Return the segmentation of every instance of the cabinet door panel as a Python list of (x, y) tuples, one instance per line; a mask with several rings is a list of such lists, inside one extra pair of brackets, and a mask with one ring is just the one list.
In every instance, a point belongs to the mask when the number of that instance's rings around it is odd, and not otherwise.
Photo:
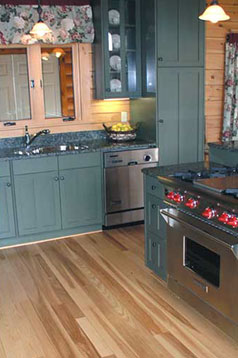
[(166, 224), (161, 214), (160, 213), (160, 209), (164, 208), (165, 206), (162, 200), (154, 196), (148, 194), (147, 196), (146, 194), (146, 214), (147, 230), (161, 237), (162, 238), (166, 239)]
[(179, 163), (184, 163), (195, 162), (199, 160), (203, 160), (203, 136), (204, 130), (203, 99), (203, 70), (197, 69), (188, 69), (185, 71), (180, 71), (179, 78), (179, 112), (178, 116), (179, 124), (179, 132), (178, 136), (179, 142)]
[(169, 66), (202, 66), (204, 62), (204, 24), (198, 17), (205, 5), (204, 0), (157, 0), (157, 34), (158, 64), (160, 67)]
[(147, 232), (145, 236), (145, 261), (146, 265), (164, 280), (166, 280), (167, 270), (167, 252), (166, 241), (162, 240), (157, 236), (150, 232)]
[(178, 163), (179, 158), (178, 155), (178, 149), (179, 145), (178, 138), (178, 124), (179, 126), (178, 118), (179, 106), (178, 79), (178, 74), (177, 70), (171, 69), (159, 69), (158, 74), (158, 106), (157, 135), (159, 146), (160, 154), (159, 163), (162, 167), (162, 165), (168, 165)]
[(203, 159), (204, 126), (203, 97), (204, 71), (200, 68), (194, 68), (161, 68), (158, 72), (158, 108), (157, 135), (158, 145), (160, 149), (160, 165), (169, 165), (173, 164), (195, 162)]
[(35, 174), (19, 175), (15, 176), (15, 180), (16, 200), (19, 234), (23, 235), (43, 232), (47, 232), (61, 229), (60, 202), (59, 192), (58, 173), (56, 170), (55, 172), (39, 173)]
[(101, 186), (101, 169), (98, 167), (92, 167), (90, 168), (68, 170), (64, 170), (60, 171), (60, 185), (62, 212), (62, 222), (63, 228), (69, 228), (86, 225), (100, 224), (102, 220), (102, 209)]
[(4, 178), (0, 178), (0, 192), (1, 204), (0, 225), (0, 238), (3, 238), (2, 239), (15, 236), (15, 228), (14, 221), (13, 206), (12, 195), (10, 177), (2, 177)]

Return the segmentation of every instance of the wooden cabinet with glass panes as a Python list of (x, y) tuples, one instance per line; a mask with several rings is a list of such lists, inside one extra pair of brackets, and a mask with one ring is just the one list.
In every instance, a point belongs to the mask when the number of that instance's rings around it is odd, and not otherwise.
[(96, 87), (95, 92), (96, 98), (101, 99), (108, 98), (139, 97), (141, 94), (141, 77), (140, 22), (140, 0), (92, 0), (93, 7), (95, 28), (96, 33), (94, 45), (95, 83)]
[(1, 46), (0, 51), (0, 106), (1, 110), (0, 115), (0, 122), (7, 123), (15, 123), (15, 126), (19, 126), (30, 125), (29, 120), (32, 120), (31, 124), (42, 123), (47, 126), (53, 125), (64, 120), (79, 120), (81, 116), (80, 113), (80, 92), (79, 87), (80, 81), (79, 72), (78, 53), (79, 49), (77, 44), (57, 47), (48, 45), (46, 46), (38, 44), (26, 47), (19, 47)]

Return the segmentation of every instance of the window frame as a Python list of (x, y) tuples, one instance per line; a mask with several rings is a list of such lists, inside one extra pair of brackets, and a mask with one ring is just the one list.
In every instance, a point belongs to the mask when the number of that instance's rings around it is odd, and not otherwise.
[[(63, 129), (65, 127), (73, 126), (82, 123), (82, 111), (81, 88), (80, 65), (80, 55), (79, 53), (80, 49), (79, 43), (60, 44), (60, 46), (56, 44), (37, 44), (25, 46), (23, 45), (0, 45), (0, 49), (21, 48), (26, 48), (27, 54), (28, 75), (30, 100), (31, 119), (26, 119), (10, 121), (16, 123), (13, 127), (3, 126), (8, 121), (0, 121), (0, 131), (7, 131), (24, 129), (26, 124), (30, 128), (34, 128), (45, 127), (49, 128), (54, 127), (62, 127), (62, 131), (68, 131)], [(41, 57), (41, 48), (50, 48), (61, 47), (72, 48), (73, 81), (75, 116), (74, 121), (66, 122), (62, 121), (64, 117), (58, 117), (46, 118), (45, 115), (44, 105), (43, 80)], [(34, 80), (34, 88), (31, 88), (31, 81)]]

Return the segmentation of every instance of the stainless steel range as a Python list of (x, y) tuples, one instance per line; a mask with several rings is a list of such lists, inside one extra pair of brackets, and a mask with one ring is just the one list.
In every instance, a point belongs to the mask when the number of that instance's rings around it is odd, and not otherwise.
[(165, 184), (165, 202), (167, 207), (161, 211), (168, 225), (167, 237), (168, 251), (168, 287), (187, 301), (228, 334), (238, 341), (238, 307), (237, 302), (238, 290), (238, 168), (227, 168), (219, 167), (197, 172), (188, 171), (173, 173), (173, 175), (165, 178), (160, 178)]

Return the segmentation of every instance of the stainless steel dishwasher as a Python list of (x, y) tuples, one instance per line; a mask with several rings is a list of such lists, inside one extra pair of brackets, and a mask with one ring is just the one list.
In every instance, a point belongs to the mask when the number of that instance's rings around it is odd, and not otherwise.
[(141, 170), (146, 167), (155, 167), (158, 163), (158, 148), (149, 148), (147, 149), (143, 149), (127, 151), (110, 152), (104, 153), (104, 195), (105, 199), (104, 208), (104, 226), (106, 227), (128, 223), (143, 221), (144, 219), (144, 208), (143, 185), (143, 175)]

